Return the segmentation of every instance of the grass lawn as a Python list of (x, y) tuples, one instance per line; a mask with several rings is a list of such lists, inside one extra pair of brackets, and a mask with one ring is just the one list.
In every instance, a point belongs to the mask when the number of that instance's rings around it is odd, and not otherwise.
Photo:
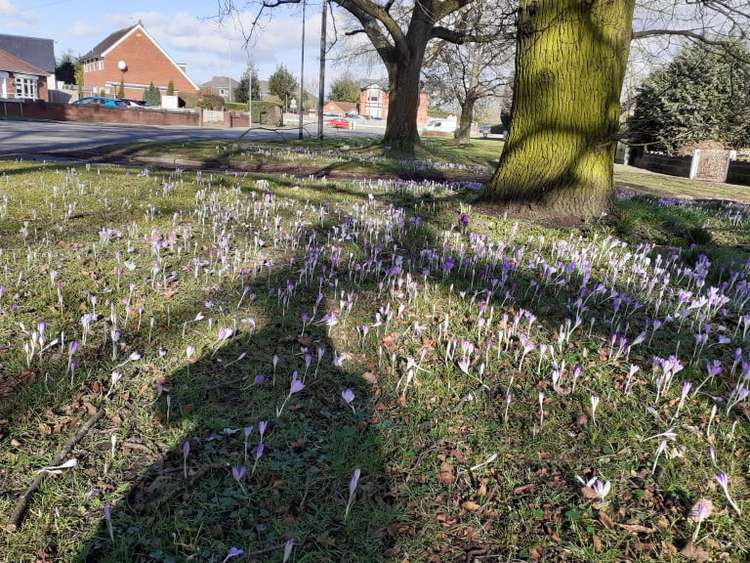
[[(496, 140), (472, 140), (471, 145), (459, 145), (450, 139), (424, 138), (414, 157), (388, 153), (372, 139), (363, 138), (314, 140), (287, 140), (274, 142), (222, 143), (207, 141), (155, 143), (151, 142), (109, 147), (106, 151), (107, 156), (124, 156), (143, 163), (160, 161), (241, 169), (257, 172), (288, 172), (298, 175), (326, 175), (353, 176), (365, 174), (376, 175), (426, 175), (438, 178), (462, 180), (487, 180), (497, 164), (503, 143)], [(674, 197), (698, 199), (723, 199), (750, 203), (750, 187), (697, 181), (655, 173), (623, 165), (615, 165), (615, 182), (619, 188), (657, 197)]]
[[(2, 561), (227, 561), (282, 561), (286, 551), (289, 561), (462, 561), (467, 560), (622, 561), (747, 560), (750, 556), (750, 433), (746, 387), (750, 386), (750, 209), (737, 204), (681, 202), (639, 196), (619, 201), (620, 221), (579, 230), (563, 230), (481, 215), (470, 208), (478, 192), (429, 182), (259, 179), (239, 174), (152, 172), (113, 167), (59, 166), (3, 161), (0, 168), (0, 514), (7, 516), (35, 475), (92, 414), (103, 408), (106, 414), (66, 457), (78, 463), (48, 476), (32, 500), (19, 531), (0, 530)], [(714, 476), (721, 471), (728, 479), (726, 494)], [(459, 227), (458, 211), (468, 213), (468, 228)]]
[(475, 140), (468, 146), (459, 145), (449, 139), (425, 138), (413, 157), (384, 151), (383, 147), (372, 138), (351, 138), (350, 139), (302, 140), (288, 140), (273, 142), (230, 143), (205, 141), (178, 143), (138, 143), (106, 148), (107, 156), (124, 156), (144, 162), (154, 159), (168, 159), (199, 163), (220, 167), (228, 167), (267, 172), (285, 171), (300, 174), (330, 175), (335, 174), (355, 175), (360, 174), (389, 175), (409, 174), (432, 175), (437, 177), (474, 179), (487, 177), (496, 163), (502, 148), (502, 142), (491, 140)]

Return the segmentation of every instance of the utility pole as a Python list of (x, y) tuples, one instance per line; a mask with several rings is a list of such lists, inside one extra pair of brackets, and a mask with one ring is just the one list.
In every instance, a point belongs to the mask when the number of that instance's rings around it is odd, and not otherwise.
[[(253, 64), (251, 60), (247, 70), (248, 74), (247, 83), (247, 126), (248, 130), (253, 128)], [(284, 115), (282, 112), (282, 116)]]
[(303, 7), (302, 22), (302, 34), (301, 57), (300, 85), (299, 104), (299, 139), (303, 139), (303, 123), (304, 113), (303, 109), (304, 103), (303, 104), (304, 96), (304, 69), (305, 47), (305, 27), (306, 5), (306, 0), (303, 0), (302, 7)]
[(324, 116), (325, 88), (326, 44), (327, 22), (327, 16), (328, 0), (323, 0), (322, 7), (320, 45), (320, 59), (319, 82), (318, 105), (318, 137), (321, 141), (324, 137)]

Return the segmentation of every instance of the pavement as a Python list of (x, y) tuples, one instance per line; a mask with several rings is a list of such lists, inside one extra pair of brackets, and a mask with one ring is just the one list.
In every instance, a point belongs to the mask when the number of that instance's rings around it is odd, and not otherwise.
[[(86, 153), (109, 145), (151, 141), (164, 142), (205, 140), (236, 141), (246, 130), (242, 128), (227, 129), (219, 128), (172, 127), (94, 123), (10, 120), (0, 122), (0, 157), (63, 157)], [(298, 137), (298, 129), (272, 130), (254, 129), (244, 137), (245, 140), (266, 141), (270, 140), (293, 139)], [(351, 131), (326, 128), (324, 132), (327, 137), (343, 138), (357, 136), (374, 136), (378, 134), (377, 130), (363, 130)], [(306, 124), (306, 130), (311, 136), (317, 132), (314, 124)]]

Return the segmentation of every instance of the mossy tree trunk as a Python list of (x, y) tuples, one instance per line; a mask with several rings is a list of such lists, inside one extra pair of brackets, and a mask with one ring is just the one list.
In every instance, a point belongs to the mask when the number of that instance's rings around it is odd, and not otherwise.
[(613, 178), (613, 161), (620, 108), (619, 99), (629, 52), (634, 0), (521, 0), (519, 17), (514, 94), (509, 134), (496, 172), (483, 196), (489, 201), (527, 204), (547, 214), (588, 219), (600, 216), (611, 208), (614, 193)]

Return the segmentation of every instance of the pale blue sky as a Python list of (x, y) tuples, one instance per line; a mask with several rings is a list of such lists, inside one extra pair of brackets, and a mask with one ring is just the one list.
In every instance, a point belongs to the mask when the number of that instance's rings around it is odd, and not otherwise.
[[(140, 19), (148, 31), (176, 61), (187, 63), (190, 76), (200, 84), (215, 75), (239, 76), (247, 64), (247, 55), (243, 47), (242, 31), (236, 20), (217, 22), (217, 4), (215, 0), (127, 0), (123, 2), (98, 2), (94, 0), (0, 0), (0, 33), (5, 33), (52, 38), (55, 42), (55, 53), (57, 57), (68, 51), (83, 54), (113, 31), (133, 24)], [(254, 44), (250, 51), (261, 78), (265, 78), (281, 63), (286, 64), (295, 75), (299, 75), (301, 32), (301, 8), (295, 7), (275, 9), (272, 20), (264, 22), (263, 27), (255, 36)], [(306, 85), (317, 76), (321, 0), (308, 0), (305, 75)], [(344, 74), (348, 69), (356, 78), (365, 75), (382, 76), (385, 70), (379, 65), (354, 69), (340, 64), (332, 64), (327, 68), (331, 77)], [(255, 12), (249, 12), (239, 15), (239, 21), (248, 29)], [(337, 25), (341, 31), (343, 20), (337, 19)], [(329, 17), (329, 35), (334, 35)]]

